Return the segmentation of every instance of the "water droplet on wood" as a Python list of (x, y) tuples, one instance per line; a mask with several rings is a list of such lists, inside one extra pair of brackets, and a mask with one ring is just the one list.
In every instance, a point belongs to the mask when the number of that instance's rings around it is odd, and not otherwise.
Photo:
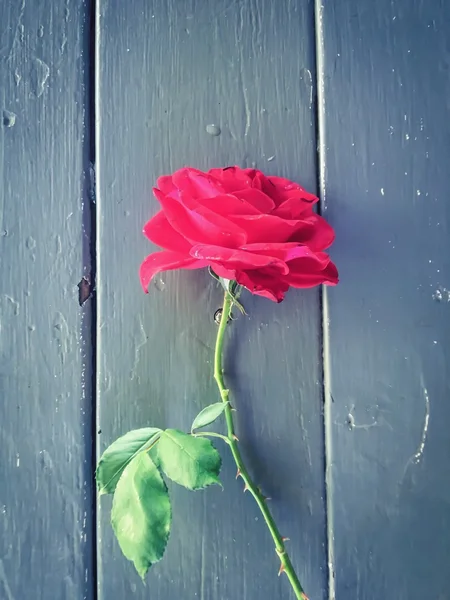
[(213, 136), (218, 136), (221, 134), (221, 130), (219, 126), (215, 124), (208, 124), (206, 127), (206, 129), (207, 133)]

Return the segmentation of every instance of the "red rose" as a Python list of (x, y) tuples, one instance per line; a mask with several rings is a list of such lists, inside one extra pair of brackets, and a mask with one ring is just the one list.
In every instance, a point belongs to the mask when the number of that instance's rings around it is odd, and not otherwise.
[(165, 250), (148, 255), (140, 267), (140, 278), (145, 291), (154, 275), (161, 271), (176, 269), (196, 269), (210, 266), (218, 276), (238, 282), (251, 292), (280, 302), (289, 287), (300, 288), (312, 287), (324, 283), (334, 285), (338, 282), (338, 270), (324, 251), (334, 240), (334, 230), (324, 219), (313, 211), (313, 206), (319, 199), (305, 190), (299, 185), (281, 177), (265, 176), (260, 170), (229, 167), (224, 169), (212, 169), (206, 173), (192, 168), (183, 168), (168, 176), (160, 177), (153, 191), (162, 208), (144, 227), (144, 234), (154, 243)]

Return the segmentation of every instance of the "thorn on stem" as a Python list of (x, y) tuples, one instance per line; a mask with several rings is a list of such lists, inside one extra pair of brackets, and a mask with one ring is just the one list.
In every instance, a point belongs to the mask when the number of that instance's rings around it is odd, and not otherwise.
[(284, 571), (285, 573), (285, 567), (283, 563), (282, 562), (279, 569), (278, 576), (280, 576)]
[(288, 541), (290, 541), (290, 538), (286, 537), (283, 537), (281, 538), (283, 542)]
[(237, 479), (241, 476), (241, 470), (238, 468), (236, 476), (236, 480)]
[(244, 490), (243, 491), (244, 493), (248, 491), (249, 487), (248, 489), (247, 481), (244, 486)]
[(232, 436), (235, 441), (239, 442), (239, 438), (234, 434)]

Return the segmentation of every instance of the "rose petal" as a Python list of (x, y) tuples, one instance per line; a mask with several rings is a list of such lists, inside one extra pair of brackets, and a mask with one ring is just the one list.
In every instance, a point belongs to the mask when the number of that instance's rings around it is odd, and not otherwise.
[(144, 235), (151, 241), (158, 246), (165, 249), (181, 253), (185, 255), (188, 254), (192, 246), (187, 240), (174, 229), (168, 221), (163, 211), (159, 211), (156, 215), (145, 224), (143, 231)]
[[(318, 255), (317, 260), (310, 258), (300, 258), (289, 262), (289, 274), (284, 277), (284, 281), (291, 286), (297, 288), (308, 288), (324, 283), (335, 286), (338, 282), (338, 272), (336, 267), (326, 254), (324, 257)], [(325, 253), (317, 253), (321, 255)], [(327, 264), (324, 266), (324, 261)]]
[(262, 213), (269, 213), (275, 208), (275, 204), (271, 198), (267, 195), (258, 189), (253, 188), (251, 189), (234, 191), (234, 195), (238, 198), (244, 200), (253, 206)]
[(274, 201), (277, 206), (281, 205), (284, 201), (288, 200), (291, 196), (295, 195), (303, 198), (307, 201), (314, 203), (315, 196), (307, 191), (298, 184), (287, 179), (273, 176), (264, 176), (261, 178), (262, 186), (262, 191), (269, 195)]
[(280, 274), (275, 274), (269, 269), (261, 271), (237, 271), (235, 277), (237, 282), (247, 288), (251, 293), (265, 297), (279, 303), (283, 300), (285, 293), (289, 288), (289, 284), (278, 276)]
[(176, 188), (194, 198), (204, 198), (213, 197), (219, 194), (223, 194), (225, 190), (221, 182), (212, 176), (193, 168), (184, 168), (175, 172), (172, 177), (173, 182)]
[(252, 187), (252, 178), (247, 174), (247, 170), (242, 169), (237, 166), (232, 166), (222, 169), (212, 169), (207, 172), (209, 174), (221, 183), (225, 192), (230, 193), (235, 191)]
[(227, 217), (231, 214), (254, 215), (260, 214), (260, 211), (244, 199), (239, 198), (232, 194), (222, 194), (224, 195), (219, 195), (212, 198), (199, 199), (198, 201), (201, 205), (210, 209), (214, 212), (223, 216)]
[(256, 189), (263, 190), (267, 189), (267, 179), (265, 175), (260, 171), (252, 169), (252, 170), (248, 169), (248, 171), (253, 171), (253, 175), (248, 174), (253, 178), (253, 187)]
[(210, 266), (214, 273), (220, 277), (230, 280), (235, 280), (236, 278), (236, 271), (233, 269), (229, 269), (219, 263), (215, 263), (213, 262), (208, 266)]
[(203, 206), (182, 192), (180, 200), (165, 195), (155, 189), (154, 194), (158, 199), (169, 222), (175, 230), (188, 240), (197, 243), (218, 244), (228, 247), (238, 247), (246, 242), (247, 236), (244, 230), (238, 225)]
[(209, 263), (219, 263), (224, 265), (227, 269), (236, 270), (247, 270), (260, 269), (270, 267), (279, 274), (287, 274), (289, 270), (285, 262), (276, 257), (253, 253), (238, 249), (232, 249), (214, 245), (196, 245), (191, 248), (190, 255), (194, 258), (205, 261)]
[(301, 192), (295, 193), (281, 203), (272, 213), (272, 214), (284, 219), (298, 219), (310, 214), (312, 211), (312, 207), (319, 199), (311, 194), (309, 198), (304, 198)]
[(289, 242), (287, 243), (263, 243), (247, 244), (241, 247), (241, 250), (245, 250), (249, 252), (271, 256), (288, 263), (288, 262), (297, 258), (312, 258), (318, 261), (322, 261), (324, 267), (329, 261), (328, 256), (324, 253), (317, 253), (311, 250), (308, 246), (302, 245), (296, 242)]
[(158, 188), (165, 194), (167, 194), (174, 190), (175, 188), (171, 175), (167, 175), (163, 176), (160, 176), (157, 180), (157, 188)]
[(319, 251), (324, 250), (331, 245), (335, 238), (335, 232), (328, 222), (319, 215), (313, 213), (310, 217), (298, 221), (299, 224), (289, 239), (289, 241), (296, 241), (306, 245), (315, 251)]
[(291, 221), (285, 220), (275, 216), (264, 214), (254, 216), (230, 215), (229, 219), (244, 230), (247, 234), (247, 243), (267, 242), (268, 243), (290, 241), (298, 241), (295, 239), (290, 239), (294, 234), (302, 222), (297, 220)]
[(139, 275), (140, 275), (141, 284), (145, 292), (148, 292), (148, 287), (152, 279), (158, 272), (177, 269), (193, 269), (202, 268), (208, 266), (206, 263), (178, 253), (169, 251), (162, 251), (150, 254), (141, 264)]

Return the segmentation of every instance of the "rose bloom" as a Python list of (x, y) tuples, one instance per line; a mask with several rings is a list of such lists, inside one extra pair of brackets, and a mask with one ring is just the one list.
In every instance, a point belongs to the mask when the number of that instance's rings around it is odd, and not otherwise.
[(338, 281), (338, 270), (324, 251), (334, 241), (334, 230), (324, 219), (312, 210), (318, 198), (295, 183), (281, 177), (267, 176), (257, 169), (242, 169), (237, 166), (203, 172), (193, 168), (183, 168), (170, 175), (160, 177), (153, 191), (162, 209), (144, 226), (146, 237), (164, 250), (148, 255), (140, 267), (140, 280), (146, 292), (152, 279), (158, 272), (176, 269), (195, 269), (209, 267), (220, 277), (236, 281), (253, 293), (280, 303), (289, 287), (308, 288), (324, 283), (334, 286)]

